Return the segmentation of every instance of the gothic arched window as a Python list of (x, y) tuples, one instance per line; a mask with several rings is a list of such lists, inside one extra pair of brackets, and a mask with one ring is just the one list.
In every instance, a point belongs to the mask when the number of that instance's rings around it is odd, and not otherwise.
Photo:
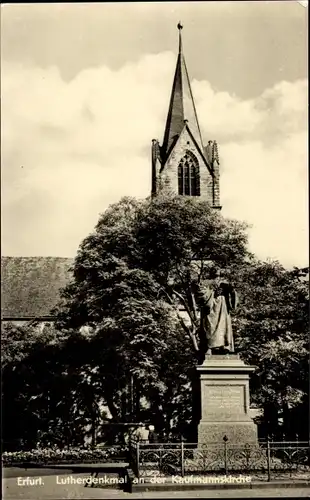
[(197, 159), (194, 154), (187, 150), (186, 153), (179, 163), (178, 170), (178, 191), (179, 195), (200, 196), (200, 182), (199, 165)]

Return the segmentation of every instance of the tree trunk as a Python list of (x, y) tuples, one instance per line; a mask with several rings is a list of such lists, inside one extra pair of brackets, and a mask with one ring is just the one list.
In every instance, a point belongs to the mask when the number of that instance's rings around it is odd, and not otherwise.
[(113, 420), (118, 421), (120, 420), (119, 411), (115, 404), (113, 400), (113, 396), (110, 391), (110, 390), (106, 388), (104, 392), (105, 399), (110, 412), (112, 416)]
[(279, 436), (277, 436), (278, 432), (279, 432), (278, 417), (278, 411), (274, 404), (266, 404), (264, 408), (264, 426), (266, 438), (268, 434), (270, 437), (275, 436), (278, 440)]

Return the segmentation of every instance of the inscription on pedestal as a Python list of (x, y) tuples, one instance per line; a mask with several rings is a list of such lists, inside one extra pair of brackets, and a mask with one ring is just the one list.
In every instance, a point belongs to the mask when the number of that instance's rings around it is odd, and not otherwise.
[(205, 388), (205, 400), (206, 404), (205, 409), (206, 413), (217, 413), (223, 411), (228, 411), (231, 413), (245, 413), (244, 394), (244, 390), (243, 386), (216, 386), (214, 385), (210, 386), (206, 385)]

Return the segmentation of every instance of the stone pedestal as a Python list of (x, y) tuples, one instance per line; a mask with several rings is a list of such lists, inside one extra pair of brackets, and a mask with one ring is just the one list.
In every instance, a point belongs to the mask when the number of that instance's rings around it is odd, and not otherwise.
[(237, 443), (242, 445), (246, 443), (253, 444), (257, 443), (257, 427), (250, 416), (249, 379), (249, 375), (254, 371), (256, 367), (247, 365), (240, 359), (239, 355), (231, 354), (226, 355), (207, 355), (203, 364), (196, 367), (196, 374), (198, 375), (200, 388), (200, 413), (197, 420), (199, 421), (198, 430), (198, 444), (217, 443), (223, 443), (223, 437), (226, 435), (230, 443)]

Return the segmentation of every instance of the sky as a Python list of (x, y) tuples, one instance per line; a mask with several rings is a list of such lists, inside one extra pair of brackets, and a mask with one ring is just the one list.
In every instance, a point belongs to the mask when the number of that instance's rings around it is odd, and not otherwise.
[(216, 139), (219, 144), (222, 215), (249, 222), (249, 249), (262, 259), (277, 259), (287, 267), (308, 265), (308, 125), (307, 8), (297, 2), (197, 2), (120, 3), (8, 4), (1, 6), (1, 92), (2, 256), (50, 256), (73, 257), (81, 241), (93, 230), (100, 213), (123, 196), (147, 197), (151, 188), (151, 139), (156, 138), (162, 142), (178, 48), (177, 22), (181, 19), (183, 26), (183, 46), (204, 143)]

